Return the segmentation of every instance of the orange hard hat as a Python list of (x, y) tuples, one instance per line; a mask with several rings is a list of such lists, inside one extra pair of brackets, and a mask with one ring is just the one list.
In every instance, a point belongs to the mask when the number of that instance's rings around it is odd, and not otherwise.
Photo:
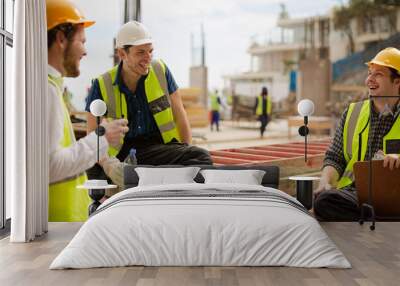
[(50, 30), (58, 25), (67, 23), (76, 24), (83, 24), (85, 28), (93, 25), (96, 21), (87, 20), (82, 13), (75, 4), (68, 0), (46, 0), (47, 27), (47, 30)]

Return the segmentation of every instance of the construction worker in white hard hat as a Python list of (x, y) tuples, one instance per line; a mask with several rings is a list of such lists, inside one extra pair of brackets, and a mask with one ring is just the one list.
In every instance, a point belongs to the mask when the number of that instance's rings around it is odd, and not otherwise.
[[(360, 216), (357, 193), (354, 182), (353, 166), (355, 162), (373, 159), (383, 159), (383, 166), (391, 169), (400, 167), (400, 106), (399, 102), (400, 78), (400, 51), (395, 48), (386, 48), (378, 53), (368, 64), (368, 74), (365, 83), (368, 88), (370, 99), (350, 104), (343, 114), (332, 143), (326, 153), (320, 184), (317, 190), (314, 205), (314, 212), (320, 220), (346, 220), (351, 221), (358, 220)], [(372, 111), (370, 115), (370, 104), (372, 104)]]
[[(93, 132), (78, 141), (75, 140), (69, 114), (63, 100), (63, 77), (77, 77), (80, 73), (79, 66), (81, 58), (86, 55), (85, 44), (85, 34), (84, 29), (94, 24), (94, 22), (86, 19), (75, 4), (67, 0), (46, 0), (46, 5), (48, 40), (48, 103), (47, 116), (49, 124), (49, 155), (50, 159), (49, 166), (50, 176), (49, 197), (49, 221), (85, 221), (88, 216), (88, 207), (91, 201), (86, 190), (76, 190), (77, 185), (83, 184), (86, 180), (85, 170), (94, 165), (96, 161), (97, 147), (97, 136)], [(100, 137), (100, 155), (104, 157), (109, 146), (118, 145), (123, 135), (128, 129), (126, 119), (110, 123), (104, 122), (105, 134)]]
[[(98, 77), (94, 80), (87, 99), (86, 111), (89, 111), (90, 104), (93, 100), (102, 99), (106, 102), (108, 109), (106, 117), (114, 119), (125, 118), (129, 121), (129, 130), (119, 148), (109, 148), (109, 153), (111, 160), (102, 162), (103, 169), (107, 175), (113, 179), (114, 183), (121, 185), (121, 179), (113, 177), (114, 164), (124, 160), (132, 149), (136, 149), (137, 164), (157, 165), (168, 164), (190, 165), (213, 164), (208, 151), (191, 145), (191, 131), (186, 112), (184, 108), (178, 91), (178, 87), (171, 72), (165, 63), (158, 59), (153, 61), (153, 40), (148, 30), (143, 24), (136, 21), (131, 21), (122, 26), (116, 36), (116, 46), (118, 55), (120, 59), (120, 63)], [(104, 174), (97, 165), (88, 175), (92, 178), (104, 178)], [(95, 126), (95, 118), (89, 114), (88, 122), (89, 130), (93, 130)], [(112, 160), (115, 156), (119, 160)]]

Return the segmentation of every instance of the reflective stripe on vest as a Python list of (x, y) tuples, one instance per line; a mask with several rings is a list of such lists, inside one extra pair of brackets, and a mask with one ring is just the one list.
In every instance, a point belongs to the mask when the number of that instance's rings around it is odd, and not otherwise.
[[(343, 151), (347, 164), (345, 170), (338, 183), (337, 188), (341, 189), (352, 184), (354, 180), (353, 166), (356, 161), (364, 161), (367, 150), (369, 129), (370, 124), (369, 123), (370, 105), (368, 99), (367, 101), (359, 102), (350, 104), (345, 123), (343, 133)], [(386, 155), (386, 144), (387, 140), (400, 139), (400, 118), (399, 115), (388, 133), (383, 138), (383, 150)]]
[[(257, 98), (257, 104), (256, 115), (262, 115), (263, 113), (262, 107), (263, 108), (262, 104), (263, 100), (263, 96), (259, 95)], [(272, 110), (272, 102), (270, 96), (267, 96), (266, 99), (267, 108), (266, 113), (268, 115), (270, 115)]]
[[(49, 221), (55, 222), (56, 221), (70, 222), (77, 221), (85, 221), (88, 217), (88, 207), (91, 202), (91, 200), (86, 189), (77, 189), (76, 187), (83, 184), (87, 179), (86, 174), (84, 173), (60, 182), (50, 184), (49, 189)], [(68, 111), (63, 100), (61, 88), (49, 74), (48, 78), (48, 82), (57, 88), (59, 99), (63, 107), (64, 119), (63, 137), (59, 143), (60, 148), (66, 148), (72, 145), (75, 141), (75, 139)]]
[[(165, 75), (165, 66), (160, 60), (152, 61), (152, 63), (144, 83), (146, 98), (151, 112), (154, 118), (162, 137), (164, 143), (171, 142), (174, 138), (180, 142), (180, 137), (174, 121)], [(114, 119), (121, 118), (121, 114), (123, 114), (124, 118), (128, 118), (127, 113), (127, 106), (124, 94), (120, 90), (118, 84), (114, 84), (119, 66), (116, 66), (98, 78), (101, 94), (107, 106), (107, 117)], [(111, 156), (115, 156), (119, 153), (120, 149), (110, 147), (108, 152)], [(123, 140), (121, 146), (123, 145)]]
[(211, 108), (212, 111), (219, 111), (220, 107), (219, 103), (218, 102), (218, 96), (215, 94), (211, 94), (210, 98)]

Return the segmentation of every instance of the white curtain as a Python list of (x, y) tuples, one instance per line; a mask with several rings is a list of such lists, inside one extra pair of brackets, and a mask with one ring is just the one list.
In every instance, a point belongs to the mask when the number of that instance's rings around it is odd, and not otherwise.
[(13, 69), (12, 96), (6, 99), (6, 187), (11, 190), (11, 233), (10, 242), (28, 242), (43, 234), (48, 228), (48, 150), (46, 109), (47, 103), (47, 39), (46, 16), (46, 0), (20, 0), (15, 2), (14, 28)]

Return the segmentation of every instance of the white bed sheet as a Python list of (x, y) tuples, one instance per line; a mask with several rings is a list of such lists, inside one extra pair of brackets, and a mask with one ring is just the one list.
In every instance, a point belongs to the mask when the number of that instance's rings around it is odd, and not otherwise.
[(295, 203), (300, 204), (292, 197), (276, 189), (251, 185), (209, 184), (192, 184), (135, 187), (124, 191), (107, 200), (99, 209), (105, 208), (86, 222), (72, 240), (51, 264), (49, 269), (105, 267), (136, 265), (155, 266), (277, 266), (351, 268), (351, 265), (314, 218), (291, 205), (257, 198), (180, 198), (144, 199), (128, 201), (112, 204), (119, 198), (132, 192), (175, 190), (203, 190), (208, 188), (220, 190), (260, 190), (284, 197)]

